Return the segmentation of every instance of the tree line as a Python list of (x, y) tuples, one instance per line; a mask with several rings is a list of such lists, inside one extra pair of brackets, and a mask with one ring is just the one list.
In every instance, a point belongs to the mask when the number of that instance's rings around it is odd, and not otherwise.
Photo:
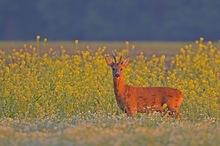
[(0, 0), (0, 40), (33, 40), (38, 34), (51, 40), (71, 40), (75, 39), (86, 40), (108, 40), (112, 41), (117, 40), (182, 40), (184, 41), (197, 39), (198, 37), (202, 36), (211, 40), (219, 40), (220, 24), (220, 0), (214, 0), (209, 1), (205, 0), (180, 0), (176, 1), (172, 0), (155, 0), (151, 1), (143, 0), (106, 0), (108, 1), (100, 0), (39, 0), (35, 1), (25, 0)]

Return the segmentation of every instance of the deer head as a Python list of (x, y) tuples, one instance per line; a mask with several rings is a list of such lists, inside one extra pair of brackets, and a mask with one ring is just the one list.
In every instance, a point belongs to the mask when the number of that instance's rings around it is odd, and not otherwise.
[[(128, 56), (126, 59), (122, 60), (123, 56), (124, 55), (121, 55), (118, 63), (116, 60), (116, 58), (114, 54), (113, 55), (113, 59), (111, 57), (107, 56), (106, 57), (105, 56), (106, 62), (112, 69), (113, 76), (115, 79), (120, 78), (121, 75), (123, 75), (123, 71), (124, 67), (126, 67), (128, 64), (130, 60), (130, 59)], [(114, 59), (114, 61), (112, 60)]]

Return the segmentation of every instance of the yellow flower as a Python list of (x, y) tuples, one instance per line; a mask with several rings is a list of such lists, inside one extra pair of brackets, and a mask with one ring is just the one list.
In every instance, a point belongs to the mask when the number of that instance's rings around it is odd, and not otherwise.
[[(90, 109), (94, 111), (101, 110), (99, 104), (108, 109), (115, 111), (113, 107), (110, 103), (114, 95), (114, 91), (112, 83), (112, 77), (110, 68), (107, 69), (107, 65), (105, 61), (105, 54), (110, 53), (106, 46), (94, 47), (80, 48), (73, 50), (72, 55), (65, 53), (64, 46), (59, 45), (55, 48), (63, 48), (58, 50), (51, 48), (46, 52), (39, 56), (33, 51), (38, 47), (24, 45), (25, 50), (17, 51), (16, 49), (3, 55), (2, 51), (0, 50), (0, 75), (1, 89), (3, 97), (2, 101), (5, 106), (9, 106), (13, 104), (13, 112), (26, 117), (41, 117), (48, 116), (48, 118), (58, 115), (67, 116), (75, 112), (76, 110), (83, 111)], [(201, 38), (191, 45), (184, 45), (177, 54), (168, 57), (162, 54), (160, 57), (153, 55), (146, 62), (147, 56), (143, 52), (136, 50), (132, 50), (132, 62), (124, 69), (125, 79), (125, 83), (137, 86), (168, 86), (181, 90), (185, 98), (184, 102), (186, 106), (181, 106), (181, 110), (190, 118), (195, 116), (199, 116), (198, 111), (203, 111), (204, 115), (207, 113), (214, 117), (219, 115), (219, 101), (220, 91), (218, 88), (220, 85), (220, 67), (217, 65), (220, 64), (220, 52), (211, 41), (203, 43), (204, 39)], [(118, 50), (114, 49), (117, 55), (117, 60), (119, 60), (119, 56), (124, 53), (125, 58), (129, 52), (128, 49)], [(11, 114), (11, 111), (3, 110), (3, 114), (7, 115)], [(127, 40), (124, 45), (129, 47), (129, 43)], [(75, 45), (79, 44), (78, 40), (75, 40)], [(84, 106), (89, 105), (97, 104), (98, 106)], [(14, 104), (12, 99), (16, 99), (16, 104)], [(29, 48), (33, 48), (31, 50), (25, 51)], [(193, 110), (196, 104), (196, 111)], [(98, 99), (99, 103), (93, 99)], [(188, 112), (190, 108), (193, 112)], [(133, 49), (135, 46), (130, 44)], [(166, 104), (162, 107), (167, 108)], [(15, 114), (15, 118), (19, 117)], [(118, 105), (115, 102), (114, 106)]]
[(207, 43), (208, 45), (212, 45), (213, 44), (212, 41), (208, 41)]
[(27, 44), (22, 45), (24, 46), (25, 49), (27, 46)]
[(200, 42), (202, 42), (204, 41), (204, 37), (200, 37), (199, 41), (200, 39)]
[(163, 107), (164, 109), (167, 108), (167, 104), (163, 104)]
[(135, 45), (132, 45), (131, 49), (132, 47), (133, 51), (135, 49)]
[(58, 78), (63, 78), (63, 71), (61, 70), (59, 70), (57, 74), (58, 76)]
[(6, 54), (5, 53), (5, 52), (1, 50), (0, 51), (0, 55)]
[(166, 55), (162, 55), (161, 58), (162, 61), (164, 61), (166, 57), (164, 56)]
[(36, 41), (37, 39), (39, 42), (40, 38), (40, 35), (37, 35), (36, 37)]
[(76, 46), (77, 45), (79, 44), (79, 40), (75, 40), (74, 42)]
[(126, 49), (129, 49), (129, 41), (125, 41)]
[(185, 49), (184, 48), (180, 48), (181, 53), (184, 54), (185, 54)]
[(125, 41), (125, 45), (128, 46), (129, 45), (129, 41)]
[(53, 48), (49, 48), (49, 52), (52, 52), (53, 50)]

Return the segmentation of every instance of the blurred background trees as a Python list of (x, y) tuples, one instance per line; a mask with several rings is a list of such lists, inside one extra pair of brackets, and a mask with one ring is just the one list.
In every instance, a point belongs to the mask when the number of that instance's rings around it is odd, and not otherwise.
[(21, 0), (0, 0), (0, 40), (33, 40), (38, 33), (43, 37), (47, 37), (51, 40), (71, 40), (75, 39), (86, 40), (112, 40), (110, 41), (119, 40), (177, 40), (181, 41), (194, 40), (201, 36), (211, 40), (218, 40), (220, 33), (220, 0), (214, 0), (209, 1), (205, 0), (181, 0), (177, 1), (171, 0), (156, 0), (152, 1), (138, 0), (106, 0), (39, 0), (35, 1)]

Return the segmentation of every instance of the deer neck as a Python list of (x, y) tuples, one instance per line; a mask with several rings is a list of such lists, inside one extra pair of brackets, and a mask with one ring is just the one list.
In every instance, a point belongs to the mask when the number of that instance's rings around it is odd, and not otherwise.
[(116, 98), (123, 98), (124, 93), (125, 89), (125, 85), (126, 87), (124, 80), (124, 76), (121, 74), (119, 78), (117, 78), (113, 77), (114, 86), (114, 90), (115, 92)]

